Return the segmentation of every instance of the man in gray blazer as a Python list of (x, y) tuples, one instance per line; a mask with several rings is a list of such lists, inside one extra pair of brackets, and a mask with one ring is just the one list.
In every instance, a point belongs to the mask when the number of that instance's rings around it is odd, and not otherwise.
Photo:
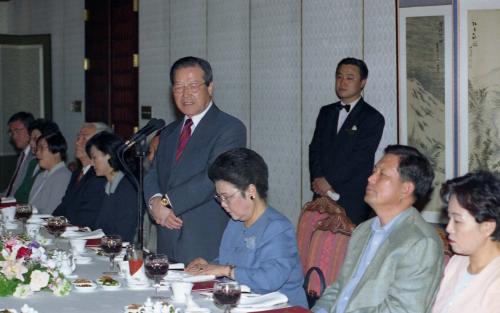
[(7, 186), (4, 191), (1, 192), (0, 195), (6, 197), (13, 196), (23, 181), (27, 171), (28, 166), (31, 160), (35, 158), (30, 147), (30, 135), (28, 129), (30, 124), (35, 120), (31, 113), (22, 111), (14, 114), (8, 119), (9, 134), (11, 142), (16, 150), (20, 151), (15, 168)]
[(228, 216), (213, 197), (215, 189), (207, 174), (208, 168), (218, 155), (230, 149), (246, 146), (246, 128), (240, 120), (221, 111), (212, 101), (213, 87), (211, 66), (207, 61), (194, 57), (185, 57), (176, 61), (171, 68), (170, 76), (174, 101), (178, 109), (184, 116), (180, 119), (169, 124), (161, 132), (159, 146), (152, 166), (144, 180), (144, 196), (149, 205), (149, 213), (161, 227), (158, 227), (157, 252), (166, 254), (172, 260), (187, 263), (198, 256), (211, 261), (217, 256), (221, 237), (227, 223)]
[(442, 244), (434, 227), (424, 221), (417, 210), (411, 206), (415, 201), (425, 196), (430, 190), (434, 174), (429, 161), (417, 150), (411, 147), (399, 145), (386, 146), (384, 157), (376, 164), (372, 174), (368, 179), (365, 200), (374, 210), (377, 216), (359, 225), (352, 234), (346, 257), (337, 280), (327, 288), (312, 310), (317, 313), (324, 312), (334, 313), (403, 312), (421, 313), (430, 312), (442, 275), (443, 265), (443, 255)]

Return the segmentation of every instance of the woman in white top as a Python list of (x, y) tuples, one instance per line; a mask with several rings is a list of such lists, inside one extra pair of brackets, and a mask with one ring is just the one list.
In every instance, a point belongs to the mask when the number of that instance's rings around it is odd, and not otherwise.
[(496, 174), (485, 172), (477, 172), (447, 181), (441, 191), (444, 200), (448, 205), (449, 222), (446, 229), (451, 246), (456, 255), (451, 258), (445, 270), (444, 276), (433, 309), (432, 313), (487, 313), (500, 312), (500, 177)]
[(37, 176), (33, 184), (29, 197), (29, 203), (38, 209), (39, 213), (46, 214), (51, 214), (60, 203), (71, 177), (71, 173), (66, 166), (64, 162), (66, 156), (67, 144), (65, 139), (60, 132), (56, 132), (40, 137), (37, 142), (37, 147), (36, 156), (38, 160), (40, 168), (45, 170)]

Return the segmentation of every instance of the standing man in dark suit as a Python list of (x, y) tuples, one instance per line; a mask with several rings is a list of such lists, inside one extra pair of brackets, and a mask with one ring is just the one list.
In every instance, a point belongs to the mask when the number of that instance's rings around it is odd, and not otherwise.
[(185, 57), (176, 61), (171, 68), (170, 76), (174, 101), (178, 109), (184, 115), (181, 119), (171, 123), (161, 132), (159, 146), (152, 166), (144, 180), (144, 194), (150, 208), (150, 213), (159, 226), (157, 252), (166, 253), (168, 257), (176, 261), (188, 263), (196, 257), (200, 256), (210, 261), (217, 256), (221, 237), (229, 217), (214, 199), (214, 187), (207, 174), (208, 168), (218, 155), (230, 149), (246, 146), (246, 128), (240, 120), (220, 110), (212, 101), (214, 87), (211, 66), (207, 61), (194, 57)]
[(375, 152), (380, 142), (384, 126), (384, 117), (374, 108), (364, 101), (361, 94), (368, 77), (368, 69), (364, 61), (353, 58), (345, 58), (338, 63), (336, 71), (335, 90), (340, 101), (322, 107), (317, 119), (315, 132), (309, 147), (309, 165), (312, 187), (315, 194), (327, 197), (328, 191), (340, 194), (339, 204), (345, 208), (350, 219), (357, 225), (369, 218), (370, 209), (363, 199), (368, 177), (373, 170)]
[(87, 154), (85, 148), (88, 141), (96, 134), (103, 131), (110, 131), (109, 127), (103, 123), (84, 123), (77, 136), (75, 144), (75, 156), (81, 164), (81, 170), (74, 171), (65, 194), (56, 210), (52, 214), (55, 216), (65, 216), (73, 225), (86, 226), (94, 230), (101, 206), (101, 203), (104, 198), (104, 185), (107, 183), (105, 177), (97, 177), (90, 158)]

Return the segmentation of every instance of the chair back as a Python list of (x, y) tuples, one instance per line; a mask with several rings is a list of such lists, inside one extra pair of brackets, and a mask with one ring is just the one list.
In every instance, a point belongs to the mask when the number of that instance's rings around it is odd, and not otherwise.
[(329, 198), (322, 197), (305, 204), (300, 217), (297, 234), (298, 238), (299, 251), (305, 274), (311, 268), (315, 267), (319, 268), (321, 273), (317, 275), (310, 275), (309, 280), (305, 282), (305, 289), (308, 294), (315, 293), (320, 296), (323, 291), (321, 280), (321, 275), (323, 275), (327, 286), (332, 283), (336, 279), (341, 266), (344, 260), (349, 240), (355, 226), (346, 215), (345, 209)]

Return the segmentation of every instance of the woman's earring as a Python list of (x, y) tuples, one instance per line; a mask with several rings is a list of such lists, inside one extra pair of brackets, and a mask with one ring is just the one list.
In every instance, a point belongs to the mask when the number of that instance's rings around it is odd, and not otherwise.
[(250, 199), (253, 200), (255, 199), (255, 196), (254, 195), (250, 195)]

